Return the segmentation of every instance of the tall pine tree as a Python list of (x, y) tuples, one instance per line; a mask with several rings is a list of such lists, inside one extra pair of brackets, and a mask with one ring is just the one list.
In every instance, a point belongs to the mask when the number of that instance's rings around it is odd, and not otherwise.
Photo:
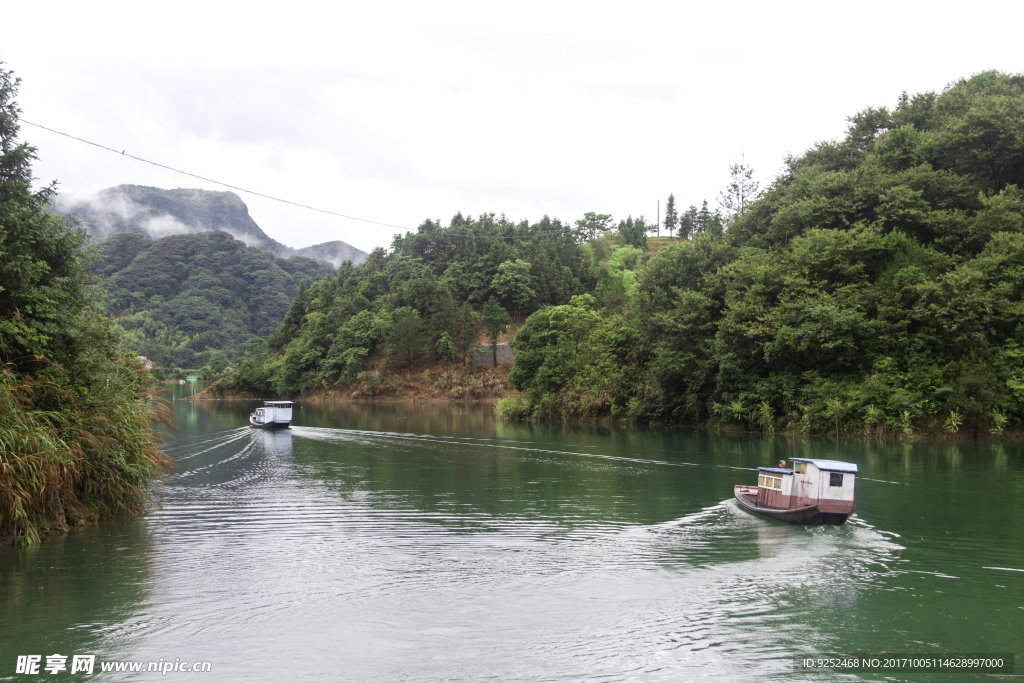
[(730, 170), (731, 179), (725, 190), (720, 193), (720, 206), (725, 215), (726, 221), (730, 223), (744, 214), (749, 206), (760, 196), (759, 183), (753, 179), (753, 169), (745, 163), (745, 157), (742, 162), (731, 165)]
[(671, 237), (679, 221), (679, 219), (675, 203), (674, 195), (670, 193), (667, 202), (665, 214), (664, 224), (670, 236)]

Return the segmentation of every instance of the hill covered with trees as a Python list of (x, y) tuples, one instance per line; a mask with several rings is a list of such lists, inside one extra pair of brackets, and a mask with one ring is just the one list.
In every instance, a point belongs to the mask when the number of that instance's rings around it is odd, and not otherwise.
[(805, 154), (787, 159), (786, 171), (722, 233), (703, 233), (660, 250), (639, 272), (634, 295), (619, 311), (602, 311), (586, 298), (534, 314), (516, 338), (517, 363), (511, 379), (528, 396), (507, 412), (562, 417), (609, 414), (659, 421), (732, 424), (749, 429), (819, 432), (862, 431), (908, 435), (923, 428), (997, 433), (1024, 418), (1024, 153), (1024, 77), (987, 72), (953, 84), (943, 92), (903, 96), (892, 110), (869, 108), (853, 116), (844, 140), (819, 144)]
[(348, 265), (296, 296), (282, 324), (268, 339), (263, 349), (241, 364), (234, 376), (235, 388), (261, 395), (294, 393), (355, 383), (378, 382), (380, 376), (364, 376), (364, 361), (374, 357), (387, 357), (396, 371), (411, 373), (416, 362), (431, 358), (464, 364), (482, 332), (495, 340), (513, 320), (543, 307), (567, 303), (573, 295), (594, 291), (611, 302), (624, 300), (635, 281), (632, 273), (640, 266), (642, 249), (626, 242), (645, 243), (645, 229), (632, 220), (621, 223), (619, 233), (586, 239), (609, 226), (610, 218), (593, 214), (573, 227), (548, 217), (532, 224), (486, 214), (474, 218), (457, 214), (446, 227), (431, 219), (403, 236), (396, 236), (390, 250), (376, 249), (360, 266)]
[(246, 245), (223, 231), (173, 235), (155, 240), (130, 232), (114, 234), (99, 245), (100, 256), (89, 268), (108, 280), (104, 303), (109, 314), (120, 315), (131, 349), (165, 367), (197, 368), (209, 364), (217, 351), (221, 368), (253, 338), (265, 336), (279, 326), (302, 282), (314, 282), (336, 271), (326, 262), (302, 257), (282, 258)]

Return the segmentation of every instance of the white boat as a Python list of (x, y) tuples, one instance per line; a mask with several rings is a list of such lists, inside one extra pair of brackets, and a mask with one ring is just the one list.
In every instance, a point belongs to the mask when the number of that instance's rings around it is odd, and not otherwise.
[(264, 401), (264, 406), (255, 410), (250, 416), (249, 420), (251, 425), (258, 428), (288, 428), (292, 420), (293, 401)]

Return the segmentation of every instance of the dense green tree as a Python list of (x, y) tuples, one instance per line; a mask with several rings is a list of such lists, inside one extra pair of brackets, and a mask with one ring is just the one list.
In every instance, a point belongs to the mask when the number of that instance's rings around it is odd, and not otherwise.
[(213, 351), (210, 356), (209, 366), (211, 371), (216, 374), (223, 372), (228, 365), (228, 359), (226, 354), (222, 350)]
[(516, 362), (509, 379), (519, 391), (533, 390), (539, 394), (549, 394), (561, 390), (580, 371), (581, 357), (585, 342), (599, 325), (601, 319), (593, 309), (596, 302), (591, 295), (574, 296), (570, 304), (545, 309), (534, 314), (528, 319), (526, 325), (517, 333), (514, 343)]
[(633, 219), (630, 215), (627, 219), (620, 221), (618, 228), (618, 232), (626, 244), (645, 250), (648, 244), (647, 237), (647, 232), (650, 227), (643, 216)]
[[(477, 311), (483, 307), (492, 342), (507, 322), (494, 319), (506, 314), (496, 296), (509, 297), (528, 271), (531, 299), (520, 306), (529, 316), (515, 338), (516, 362), (510, 377), (528, 395), (533, 415), (558, 417), (629, 414), (647, 420), (730, 422), (741, 428), (833, 433), (848, 429), (907, 434), (923, 427), (995, 432), (1024, 419), (1024, 317), (1020, 282), (1024, 282), (1024, 199), (1018, 146), (1024, 78), (987, 72), (952, 85), (943, 92), (901, 97), (895, 109), (870, 108), (851, 117), (847, 136), (787, 159), (785, 169), (752, 204), (745, 189), (729, 222), (705, 202), (680, 216), (679, 239), (650, 256), (637, 236), (649, 226), (629, 216), (610, 232), (610, 217), (595, 214), (572, 228), (547, 217), (532, 225), (489, 214), (453, 217), (448, 227), (429, 220), (416, 232), (396, 237), (390, 251), (377, 250), (362, 264), (316, 283), (295, 301), (294, 324), (279, 327), (251, 379), (286, 378), (292, 391), (345, 379), (392, 334), (396, 308), (419, 312), (425, 328), (420, 337), (435, 349), (447, 333), (464, 356), (476, 341)], [(124, 296), (158, 310), (169, 304), (137, 285)], [(148, 319), (153, 335), (177, 344), (174, 336)], [(193, 316), (210, 316), (203, 304), (185, 298)], [(199, 273), (189, 297), (212, 287)], [(739, 180), (752, 180), (738, 164)]]
[(517, 315), (536, 295), (531, 287), (532, 279), (530, 274), (531, 264), (521, 259), (507, 261), (498, 266), (497, 272), (492, 281), (492, 287), (498, 296), (505, 301), (506, 307), (513, 316)]
[(441, 359), (449, 364), (453, 363), (456, 351), (455, 345), (450, 335), (445, 331), (435, 344), (435, 349)]
[(592, 212), (586, 212), (583, 219), (577, 220), (575, 224), (577, 233), (581, 241), (593, 239), (604, 232), (610, 229), (612, 216), (609, 214), (600, 214)]
[(18, 370), (30, 371), (38, 367), (37, 357), (46, 357), (58, 363), (73, 359), (80, 350), (74, 331), (75, 324), (89, 300), (84, 269), (79, 253), (87, 238), (85, 231), (72, 219), (47, 213), (44, 209), (56, 192), (56, 182), (33, 192), (31, 164), (36, 159), (35, 148), (17, 139), (19, 127), (15, 98), (20, 82), (11, 72), (0, 67), (0, 221), (0, 330), (6, 347), (5, 354)]
[(697, 219), (698, 211), (695, 205), (691, 205), (688, 210), (682, 213), (679, 220), (679, 237), (682, 239), (688, 239), (697, 232)]
[(395, 358), (401, 358), (406, 360), (408, 370), (411, 374), (413, 358), (419, 354), (424, 348), (423, 325), (419, 312), (407, 307), (396, 309), (394, 316), (394, 325), (388, 338), (388, 345), (389, 353)]

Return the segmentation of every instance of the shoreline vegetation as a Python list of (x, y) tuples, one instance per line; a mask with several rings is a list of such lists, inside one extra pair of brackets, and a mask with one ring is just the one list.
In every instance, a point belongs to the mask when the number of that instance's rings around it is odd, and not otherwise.
[(139, 361), (121, 350), (122, 329), (98, 307), (99, 294), (86, 269), (88, 235), (76, 221), (45, 211), (56, 190), (53, 184), (33, 192), (31, 168), (36, 149), (17, 140), (19, 110), (14, 101), (20, 81), (0, 65), (0, 225), (0, 544), (33, 545), (47, 533), (118, 516), (139, 516), (154, 499), (159, 479), (176, 465), (160, 448), (161, 442), (153, 428), (155, 422), (172, 426), (166, 405), (154, 397), (154, 382)]
[(465, 368), (436, 363), (416, 367), (417, 373), (395, 372), (382, 362), (377, 367), (371, 366), (353, 381), (300, 394), (271, 394), (259, 395), (237, 389), (230, 377), (212, 383), (200, 392), (182, 400), (255, 400), (300, 399), (311, 402), (358, 401), (388, 402), (397, 401), (496, 401), (519, 394), (508, 381), (510, 368), (506, 365)]

